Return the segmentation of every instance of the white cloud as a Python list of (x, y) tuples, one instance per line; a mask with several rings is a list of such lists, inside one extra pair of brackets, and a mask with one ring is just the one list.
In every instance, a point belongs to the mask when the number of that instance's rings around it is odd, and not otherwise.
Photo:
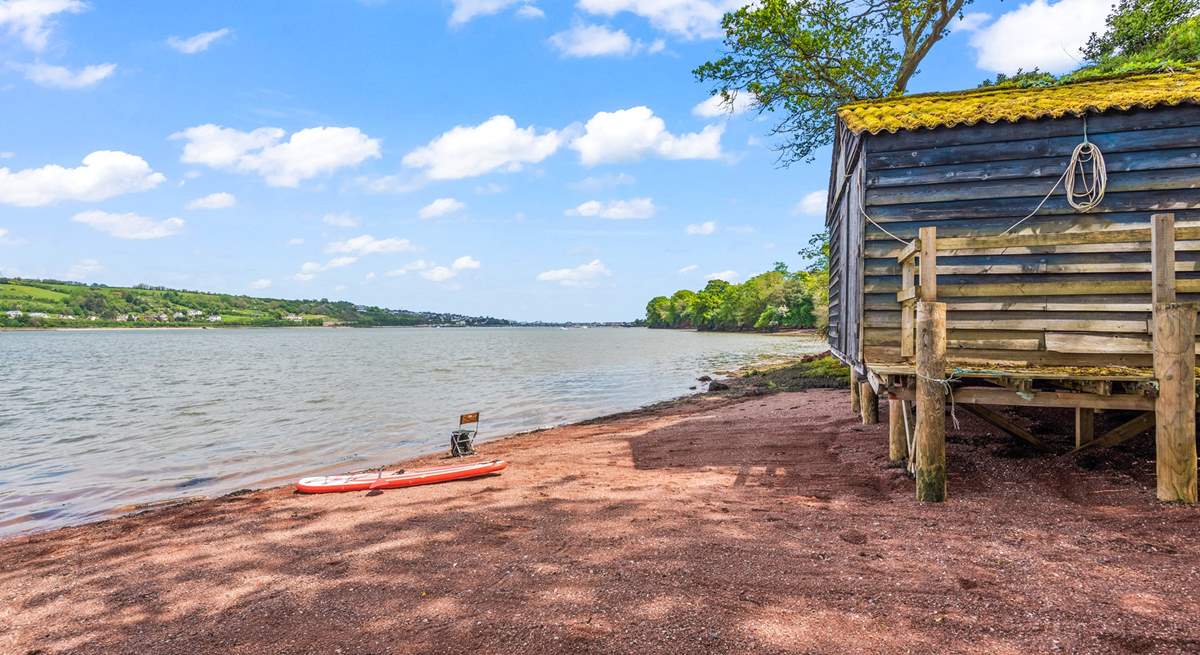
[(188, 209), (220, 209), (232, 207), (236, 205), (236, 197), (232, 194), (225, 192), (217, 192), (193, 200), (187, 206)]
[(517, 16), (524, 19), (536, 19), (545, 17), (544, 11), (534, 5), (526, 4), (519, 8), (516, 12)]
[(626, 200), (614, 200), (606, 203), (596, 200), (585, 202), (572, 209), (567, 210), (564, 214), (572, 216), (595, 217), (613, 220), (640, 219), (646, 219), (654, 216), (657, 210), (651, 198), (643, 197)]
[(42, 206), (66, 200), (87, 201), (99, 201), (127, 193), (149, 190), (159, 185), (166, 178), (161, 174), (153, 171), (145, 160), (140, 157), (119, 151), (97, 151), (85, 156), (80, 167), (68, 168), (57, 165), (47, 165), (40, 168), (15, 171), (0, 167), (0, 203), (26, 207)]
[(454, 213), (462, 210), (466, 205), (454, 198), (449, 197), (436, 199), (418, 211), (419, 219), (426, 220)]
[(0, 159), (6, 159), (14, 157), (15, 153), (11, 151), (0, 151)]
[(360, 220), (356, 217), (346, 212), (336, 213), (326, 213), (322, 218), (322, 222), (328, 225), (345, 228), (360, 226)]
[(687, 39), (702, 38), (717, 38), (723, 35), (720, 23), (724, 14), (749, 3), (749, 0), (579, 0), (577, 5), (580, 10), (596, 15), (613, 16), (621, 12), (633, 13), (649, 20), (655, 28)]
[(385, 275), (389, 277), (396, 277), (406, 275), (408, 272), (424, 270), (430, 267), (429, 263), (422, 259), (409, 263), (402, 267), (385, 272)]
[(258, 290), (270, 288), (272, 285), (272, 280), (267, 278), (260, 278), (253, 281), (249, 283), (248, 288)]
[(517, 16), (524, 18), (535, 18), (545, 16), (540, 9), (524, 0), (451, 0), (454, 8), (449, 20), (450, 26), (459, 26), (468, 22), (476, 17), (492, 15), (496, 14), (515, 4), (523, 4), (517, 11)]
[(181, 160), (185, 163), (201, 164), (220, 169), (260, 174), (270, 186), (297, 187), (301, 181), (345, 167), (355, 166), (367, 160), (380, 157), (380, 142), (353, 127), (313, 127), (294, 132), (287, 141), (281, 141), (286, 133), (283, 129), (267, 127), (245, 132), (212, 124), (206, 124), (189, 128), (171, 135), (171, 139), (186, 140)]
[(342, 241), (331, 242), (325, 249), (330, 253), (351, 253), (357, 255), (384, 254), (415, 251), (415, 247), (408, 239), (394, 238), (377, 239), (370, 235), (363, 235)]
[(647, 154), (653, 154), (666, 159), (715, 159), (721, 155), (720, 140), (724, 130), (724, 125), (711, 125), (696, 133), (674, 135), (666, 130), (665, 122), (644, 105), (612, 112), (597, 112), (585, 125), (585, 132), (571, 142), (571, 148), (579, 152), (582, 163), (586, 165), (635, 160)]
[(534, 127), (518, 128), (511, 116), (497, 115), (476, 126), (456, 126), (425, 145), (406, 154), (402, 161), (406, 167), (423, 169), (428, 178), (438, 180), (458, 179), (481, 175), (499, 169), (510, 171), (520, 170), (524, 164), (538, 163), (556, 152), (565, 137), (553, 129), (538, 135)]
[(80, 280), (88, 278), (95, 274), (104, 270), (103, 265), (96, 259), (89, 258), (80, 260), (73, 265), (67, 272), (66, 277), (71, 280)]
[(716, 232), (717, 228), (717, 223), (714, 221), (704, 221), (706, 222), (695, 224), (690, 224), (686, 226), (685, 231), (687, 235), (710, 235)]
[(620, 29), (614, 30), (602, 25), (581, 25), (553, 34), (548, 40), (563, 56), (579, 58), (607, 56), (627, 56), (644, 52), (655, 53), (660, 51), (666, 46), (663, 42), (657, 41), (648, 46), (640, 41), (632, 39), (625, 31)]
[(351, 265), (357, 262), (359, 258), (352, 256), (345, 256), (332, 259), (323, 264), (311, 261), (303, 263), (298, 273), (294, 274), (294, 278), (301, 281), (307, 281), (315, 278), (317, 274), (326, 271)]
[(705, 280), (723, 280), (729, 282), (737, 278), (739, 274), (733, 270), (727, 270), (709, 274), (705, 276)]
[(969, 12), (962, 15), (960, 19), (952, 20), (949, 29), (951, 33), (956, 33), (961, 31), (972, 32), (978, 29), (991, 18), (990, 14), (983, 12)]
[(678, 271), (679, 274), (686, 274), (694, 272), (699, 269), (699, 266), (695, 264), (691, 264), (680, 268)]
[(537, 275), (537, 281), (554, 282), (567, 287), (582, 287), (593, 286), (600, 278), (611, 276), (611, 272), (601, 260), (597, 259), (573, 268), (567, 268), (548, 270)]
[(490, 183), (479, 185), (474, 188), (474, 193), (481, 195), (492, 195), (501, 193), (507, 190), (506, 186), (497, 183), (491, 182)]
[(993, 23), (977, 29), (969, 41), (976, 51), (976, 66), (983, 70), (1000, 73), (1014, 73), (1020, 68), (1027, 70), (1036, 68), (1053, 73), (1065, 72), (1079, 65), (1082, 55), (1078, 52), (1093, 32), (1104, 32), (1105, 19), (1111, 8), (1111, 0), (1065, 0), (1052, 4), (1042, 0), (1033, 0), (999, 16)]
[(13, 64), (14, 68), (20, 70), (27, 79), (40, 86), (51, 88), (74, 90), (90, 87), (111, 76), (116, 69), (118, 65), (110, 63), (86, 66), (76, 71), (64, 67), (40, 63), (32, 64)]
[(465, 255), (454, 260), (451, 267), (455, 270), (469, 270), (478, 269), (481, 267), (481, 263), (476, 259), (468, 255)]
[(172, 36), (167, 39), (167, 44), (174, 49), (185, 54), (196, 54), (204, 51), (215, 42), (231, 33), (230, 28), (221, 28), (221, 29), (197, 34), (191, 37), (184, 38)]
[(822, 217), (825, 215), (827, 206), (827, 190), (817, 190), (808, 193), (793, 207), (792, 212), (795, 215), (818, 217)]
[(712, 95), (708, 99), (694, 106), (692, 110), (693, 115), (704, 118), (715, 118), (742, 114), (755, 106), (756, 96), (749, 92), (738, 92), (733, 94), (731, 102), (726, 102), (721, 94)]
[(62, 13), (80, 13), (86, 9), (88, 5), (80, 0), (10, 0), (6, 2), (0, 2), (0, 27), (9, 34), (17, 38), (30, 50), (40, 52), (47, 46), (53, 26), (53, 16)]
[(71, 220), (86, 225), (119, 239), (142, 240), (164, 238), (178, 233), (185, 226), (185, 221), (179, 218), (170, 218), (158, 220), (132, 213), (113, 213), (97, 210), (91, 210), (75, 214)]
[[(404, 268), (389, 272), (391, 274), (403, 275), (406, 270), (420, 270), (421, 277), (434, 282), (445, 282), (457, 276), (460, 271), (478, 269), (482, 266), (478, 260), (466, 254), (454, 260), (450, 267), (440, 266), (429, 267), (422, 259)], [(421, 268), (413, 268), (419, 264)]]
[(589, 176), (571, 185), (573, 188), (586, 191), (596, 191), (611, 187), (615, 187), (623, 185), (633, 184), (636, 180), (632, 175), (621, 172), (619, 173), (596, 176)]
[(420, 272), (420, 275), (426, 279), (435, 282), (444, 282), (456, 276), (456, 272), (449, 268), (442, 266), (436, 266)]

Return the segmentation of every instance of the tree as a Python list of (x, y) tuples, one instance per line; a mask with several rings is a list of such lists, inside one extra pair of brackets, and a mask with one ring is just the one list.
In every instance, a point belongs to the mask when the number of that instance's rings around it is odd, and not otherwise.
[(1106, 31), (1102, 34), (1093, 33), (1081, 51), (1091, 61), (1098, 62), (1119, 53), (1131, 54), (1143, 51), (1157, 43), (1173, 28), (1195, 15), (1200, 7), (1200, 0), (1120, 0), (1106, 19)]
[(668, 313), (671, 303), (670, 299), (664, 296), (658, 296), (649, 301), (646, 307), (646, 321), (649, 327), (669, 327)]
[(738, 93), (751, 93), (759, 110), (783, 114), (771, 133), (785, 138), (778, 148), (782, 165), (811, 160), (813, 151), (833, 140), (833, 113), (840, 105), (859, 99), (903, 94), (931, 48), (948, 33), (948, 25), (971, 0), (761, 0), (723, 16), (725, 55), (692, 71), (700, 82), (709, 84), (730, 104)]

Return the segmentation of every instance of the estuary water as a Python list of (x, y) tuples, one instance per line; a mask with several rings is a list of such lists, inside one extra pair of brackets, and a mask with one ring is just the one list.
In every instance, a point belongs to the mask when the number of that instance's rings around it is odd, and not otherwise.
[(138, 505), (187, 496), (214, 496), (238, 489), (293, 480), (305, 474), (345, 471), (385, 464), (448, 447), (448, 435), (462, 412), (481, 411), (480, 441), (516, 432), (581, 420), (687, 394), (698, 376), (749, 364), (759, 359), (815, 352), (825, 349), (817, 338), (614, 328), (575, 329), (543, 328), (395, 328), (357, 329), (281, 328), (261, 329), (56, 331), (0, 333), (0, 536), (105, 518)]

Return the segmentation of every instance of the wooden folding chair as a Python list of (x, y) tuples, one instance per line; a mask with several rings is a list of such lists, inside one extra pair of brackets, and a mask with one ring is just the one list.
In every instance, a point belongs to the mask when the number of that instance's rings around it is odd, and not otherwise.
[[(460, 428), (452, 431), (451, 440), (451, 456), (456, 457), (475, 454), (473, 447), (473, 441), (478, 432), (480, 412), (474, 412), (460, 415)], [(466, 428), (467, 425), (474, 425), (470, 428)]]

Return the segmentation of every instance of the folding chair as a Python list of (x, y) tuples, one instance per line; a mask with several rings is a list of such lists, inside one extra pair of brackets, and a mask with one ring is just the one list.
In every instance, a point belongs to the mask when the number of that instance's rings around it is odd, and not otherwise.
[[(452, 431), (451, 440), (451, 456), (456, 457), (476, 454), (473, 448), (473, 441), (478, 432), (479, 418), (479, 412), (464, 414), (460, 416), (460, 428)], [(473, 424), (473, 428), (464, 428), (469, 424)]]

